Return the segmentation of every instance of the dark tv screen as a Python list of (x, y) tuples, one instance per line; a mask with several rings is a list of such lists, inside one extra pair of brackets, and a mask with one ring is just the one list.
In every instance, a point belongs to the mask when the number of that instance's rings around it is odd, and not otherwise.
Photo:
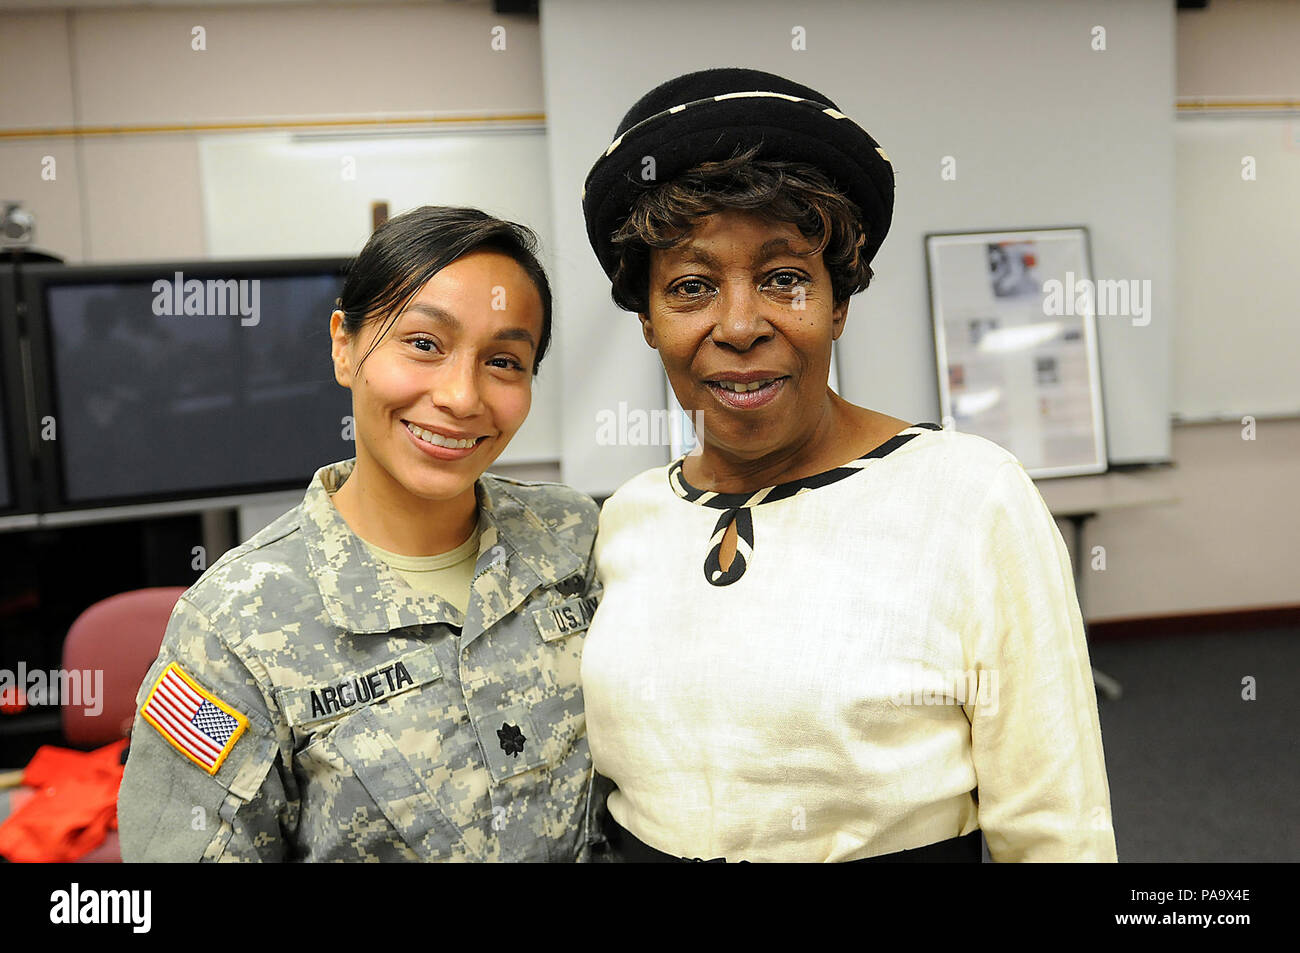
[(307, 482), (319, 466), (354, 455), (353, 443), (344, 439), (344, 417), (351, 413), (350, 395), (333, 378), (328, 322), (343, 281), (337, 274), (258, 278), (257, 294), (245, 294), (241, 305), (202, 314), (173, 313), (181, 300), (147, 280), (48, 285), (44, 301), (64, 503), (234, 493), (254, 488)]

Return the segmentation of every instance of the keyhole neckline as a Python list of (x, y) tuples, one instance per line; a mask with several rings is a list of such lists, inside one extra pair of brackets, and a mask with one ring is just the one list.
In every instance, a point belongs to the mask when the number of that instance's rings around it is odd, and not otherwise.
[(922, 422), (904, 429), (860, 457), (817, 474), (749, 492), (735, 493), (718, 493), (697, 488), (688, 482), (683, 473), (684, 454), (669, 464), (667, 473), (670, 486), (678, 497), (691, 503), (716, 509), (745, 509), (785, 499), (841, 480), (860, 472), (869, 464), (886, 456), (926, 431), (941, 431), (940, 425), (932, 422)]

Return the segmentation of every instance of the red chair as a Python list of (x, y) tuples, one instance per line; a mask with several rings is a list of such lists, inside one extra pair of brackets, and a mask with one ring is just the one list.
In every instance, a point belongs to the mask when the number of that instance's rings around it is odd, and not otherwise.
[[(97, 748), (128, 736), (135, 714), (135, 699), (140, 685), (157, 655), (171, 614), (184, 587), (156, 587), (120, 593), (89, 606), (73, 623), (64, 642), (62, 666), (64, 670), (103, 671), (102, 702), (98, 715), (89, 715), (83, 706), (64, 706), (61, 711), (63, 734), (68, 745), (79, 748)], [(118, 832), (110, 830), (104, 843), (80, 859), (79, 863), (121, 862)], [(8, 809), (0, 811), (0, 819), (16, 810), (34, 792), (29, 787), (8, 791)], [(0, 791), (0, 809), (4, 809), (5, 792)]]

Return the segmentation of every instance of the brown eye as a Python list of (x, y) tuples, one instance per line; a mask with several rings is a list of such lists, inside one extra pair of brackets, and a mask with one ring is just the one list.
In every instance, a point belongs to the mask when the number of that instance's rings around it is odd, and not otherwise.
[[(775, 287), (783, 291), (792, 290), (810, 283), (810, 279), (806, 276), (798, 272), (792, 271), (782, 271), (774, 274), (769, 278), (769, 283)], [(787, 281), (778, 281), (778, 279), (791, 279)]]
[(680, 282), (671, 289), (671, 293), (682, 294), (688, 297), (694, 297), (702, 294), (707, 286), (702, 280), (692, 278)]

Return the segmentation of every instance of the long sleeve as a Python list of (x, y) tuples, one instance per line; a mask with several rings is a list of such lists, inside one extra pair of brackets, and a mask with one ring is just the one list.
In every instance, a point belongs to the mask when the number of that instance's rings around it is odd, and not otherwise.
[[(288, 859), (281, 825), (289, 807), (279, 769), (278, 747), (271, 718), (247, 669), (222, 641), (204, 615), (182, 597), (170, 620), (159, 656), (140, 689), (128, 758), (119, 795), (118, 813), (123, 859), (129, 862), (268, 861)], [(247, 721), (213, 770), (186, 754), (184, 746), (194, 733), (164, 700), (154, 706), (154, 722), (141, 711), (174, 664), (201, 695), (229, 706)], [(210, 717), (204, 713), (196, 713), (195, 719)]]
[(1009, 460), (998, 467), (977, 520), (979, 575), (988, 585), (973, 604), (977, 611), (974, 657), (981, 693), (977, 703), (968, 707), (978, 788), (979, 818), (993, 861), (1116, 861), (1109, 792), (1092, 672), (1068, 552), (1046, 504), (1019, 462)]

